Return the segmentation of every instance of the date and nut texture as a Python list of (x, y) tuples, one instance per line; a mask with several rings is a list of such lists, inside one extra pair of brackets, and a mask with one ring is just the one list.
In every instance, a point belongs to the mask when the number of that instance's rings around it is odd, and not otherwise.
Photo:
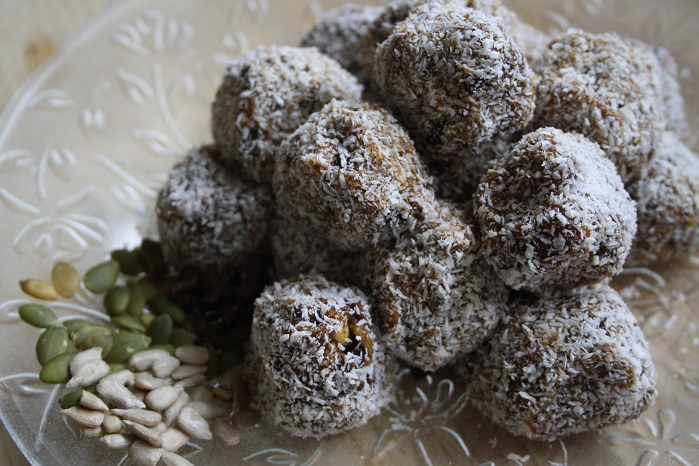
[[(267, 418), (293, 435), (319, 438), (362, 425), (392, 399), (396, 358), (417, 369), (432, 371), (452, 362), (465, 369), (475, 405), (514, 433), (543, 440), (633, 419), (655, 399), (655, 374), (646, 343), (629, 309), (606, 283), (621, 270), (628, 255), (641, 265), (699, 251), (697, 157), (680, 140), (687, 126), (675, 62), (665, 50), (611, 34), (593, 34), (573, 29), (552, 37), (525, 23), (498, 0), (389, 0), (382, 6), (347, 5), (327, 13), (302, 37), (303, 48), (268, 45), (242, 55), (229, 65), (212, 106), (212, 130), (216, 148), (194, 150), (171, 176), (193, 193), (183, 225), (205, 225), (207, 229), (177, 227), (172, 214), (161, 220), (166, 253), (173, 258), (213, 245), (193, 261), (235, 264), (236, 250), (262, 247), (273, 255), (275, 280), (257, 299), (247, 368), (254, 402)], [(241, 199), (257, 191), (246, 211), (227, 225), (219, 218), (248, 207)], [(177, 174), (187, 165), (207, 167), (215, 175)], [(226, 165), (233, 187), (217, 186), (223, 175), (215, 163)], [(244, 234), (262, 211), (268, 212), (253, 236)], [(211, 190), (206, 199), (195, 197), (202, 185)], [(378, 104), (360, 102), (363, 91)]]
[(619, 273), (628, 254), (636, 231), (636, 213), (634, 205), (613, 165), (597, 145), (578, 134), (564, 132), (554, 128), (542, 128), (523, 137), (507, 156), (494, 161), (478, 188), (474, 201), (474, 214), (481, 228), (482, 251), (488, 262), (509, 287), (540, 293), (563, 291), (576, 287), (601, 282)]
[(377, 47), (373, 71), (375, 82), (390, 107), (409, 131), (421, 153), (425, 156), (440, 159), (463, 157), (497, 135), (506, 135), (522, 129), (528, 124), (533, 114), (535, 95), (534, 77), (524, 56), (505, 31), (501, 20), (484, 12), (451, 4), (428, 3), (413, 10), (404, 21), (398, 23), (386, 40)]
[(214, 140), (222, 155), (222, 159), (232, 165), (238, 166), (252, 179), (258, 182), (270, 182), (274, 169), (275, 151), (284, 139), (308, 118), (310, 114), (318, 110), (333, 99), (357, 99), (361, 97), (362, 87), (354, 76), (344, 69), (334, 60), (313, 48), (300, 48), (284, 46), (260, 47), (237, 58), (229, 64), (212, 105), (212, 131)]
[(297, 436), (318, 438), (346, 431), (365, 423), (393, 398), (395, 363), (386, 355), (374, 329), (368, 297), (357, 289), (340, 286), (320, 276), (300, 276), (293, 280), (284, 280), (268, 287), (256, 301), (248, 361), (251, 386), (256, 387), (251, 404), (278, 426)]
[(637, 417), (653, 402), (657, 394), (655, 387), (656, 372), (649, 353), (649, 348), (635, 317), (615, 290), (605, 284), (594, 289), (583, 290), (576, 294), (543, 299), (524, 298), (514, 303), (491, 339), (470, 358), (467, 370), (472, 402), (486, 415), (515, 434), (533, 439), (550, 441), (559, 437), (622, 423)]

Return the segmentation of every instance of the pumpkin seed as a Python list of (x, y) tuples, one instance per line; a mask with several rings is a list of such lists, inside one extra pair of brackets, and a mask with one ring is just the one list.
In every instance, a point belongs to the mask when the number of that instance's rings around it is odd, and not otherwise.
[(169, 343), (176, 347), (188, 344), (194, 344), (194, 337), (191, 333), (186, 330), (182, 328), (175, 328), (173, 331), (172, 336)]
[(148, 303), (149, 309), (154, 313), (159, 315), (163, 314), (167, 314), (171, 316), (175, 325), (183, 325), (186, 321), (186, 313), (171, 297), (164, 293), (160, 293), (153, 297)]
[(171, 355), (175, 355), (175, 348), (172, 344), (168, 343), (163, 343), (165, 344), (155, 344), (150, 346), (149, 349), (161, 349), (167, 352)]
[(108, 291), (105, 295), (103, 301), (107, 313), (111, 316), (116, 316), (124, 313), (128, 306), (130, 299), (131, 292), (129, 286), (115, 286)]
[(41, 381), (52, 384), (60, 384), (68, 382), (70, 378), (70, 373), (69, 366), (70, 362), (75, 355), (75, 352), (65, 352), (50, 360), (44, 367), (43, 367), (39, 375)]
[(79, 389), (68, 393), (61, 397), (59, 401), (59, 406), (63, 409), (67, 409), (72, 407), (78, 405), (83, 393), (83, 389)]
[(55, 300), (58, 296), (57, 292), (53, 285), (45, 281), (37, 279), (28, 279), (24, 280), (20, 280), (19, 285), (23, 292), (32, 297), (43, 300)]
[(111, 317), (112, 322), (118, 326), (125, 329), (143, 333), (147, 330), (146, 328), (137, 318), (127, 314), (122, 314)]
[(86, 288), (91, 292), (100, 294), (106, 292), (112, 287), (113, 287), (118, 277), (119, 271), (119, 264), (114, 260), (108, 260), (92, 267), (86, 272), (83, 278), (83, 282)]
[(63, 297), (68, 298), (73, 297), (80, 285), (80, 274), (72, 264), (65, 262), (57, 262), (53, 267), (51, 273), (51, 278), (53, 285), (58, 293)]
[(138, 351), (148, 348), (151, 341), (151, 338), (141, 333), (124, 330), (120, 330), (115, 337), (112, 349), (105, 357), (105, 361), (109, 363), (127, 363), (131, 356)]
[(141, 278), (137, 281), (137, 284), (141, 289), (144, 293), (146, 300), (151, 300), (158, 292), (158, 288), (151, 278), (146, 276)]
[(143, 309), (145, 308), (147, 300), (146, 298), (146, 294), (143, 288), (140, 284), (133, 282), (129, 282), (127, 285), (130, 291), (130, 298), (127, 306), (126, 311), (129, 315), (136, 316), (140, 315)]
[[(108, 344), (108, 340), (113, 340), (113, 330), (105, 326), (89, 323), (87, 323), (70, 334), (74, 346), (81, 351), (98, 346), (102, 346), (102, 344)], [(106, 354), (105, 350), (102, 354)]]
[(21, 319), (30, 325), (40, 328), (47, 328), (56, 322), (57, 318), (54, 312), (47, 307), (39, 304), (26, 304), (19, 307), (18, 312)]
[(67, 351), (69, 346), (69, 333), (66, 327), (60, 324), (49, 326), (42, 334), (41, 334), (36, 344), (36, 353), (37, 359), (42, 366), (46, 365), (51, 360)]
[(165, 275), (167, 271), (167, 267), (160, 244), (158, 242), (145, 238), (147, 239), (143, 239), (139, 250), (145, 261), (146, 265), (146, 270), (149, 275), (155, 277), (161, 277)]
[(156, 317), (156, 315), (148, 312), (143, 312), (145, 313), (141, 313), (138, 317), (139, 321), (146, 327), (150, 327), (153, 321)]
[(135, 276), (145, 271), (146, 267), (145, 259), (139, 251), (135, 251), (124, 249), (111, 251), (111, 258), (119, 263), (120, 272), (126, 275)]
[(169, 342), (172, 338), (174, 325), (172, 317), (168, 314), (163, 314), (154, 318), (148, 327), (147, 333), (152, 339), (152, 344), (164, 344)]
[(71, 334), (71, 335), (78, 330), (84, 326), (92, 323), (86, 320), (82, 319), (70, 319), (63, 322), (64, 326), (66, 326)]
[(101, 347), (103, 355), (109, 353), (113, 345), (114, 335), (113, 331), (107, 329), (107, 331), (102, 330), (98, 330), (91, 333), (83, 340), (81, 345), (77, 348), (82, 351), (87, 349)]

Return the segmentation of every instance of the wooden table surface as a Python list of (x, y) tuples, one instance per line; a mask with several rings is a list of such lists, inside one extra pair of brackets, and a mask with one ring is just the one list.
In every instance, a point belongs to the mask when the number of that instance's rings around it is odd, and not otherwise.
[[(67, 39), (74, 35), (88, 19), (107, 4), (109, 0), (1, 0), (0, 5), (0, 71), (0, 110), (4, 108), (17, 87), (42, 63), (53, 55)], [(0, 422), (0, 466), (24, 466), (29, 464), (10, 438), (4, 426)]]

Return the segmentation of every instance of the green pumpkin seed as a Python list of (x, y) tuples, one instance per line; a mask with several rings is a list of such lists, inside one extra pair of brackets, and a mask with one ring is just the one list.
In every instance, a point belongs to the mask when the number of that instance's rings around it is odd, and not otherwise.
[(170, 343), (175, 347), (177, 347), (188, 344), (194, 344), (195, 339), (193, 335), (185, 329), (179, 328), (175, 328), (172, 333), (172, 338), (171, 336)]
[(126, 363), (134, 353), (148, 348), (151, 342), (151, 338), (141, 333), (124, 330), (120, 330), (114, 339), (114, 342), (111, 351), (105, 356), (104, 360), (109, 363)]
[(85, 343), (90, 338), (94, 339), (97, 337), (93, 334), (98, 334), (113, 335), (113, 330), (105, 326), (90, 323), (81, 326), (70, 334), (73, 345), (81, 351), (89, 348), (84, 348)]
[(40, 336), (36, 344), (36, 353), (37, 359), (42, 366), (46, 365), (51, 360), (67, 351), (69, 346), (69, 334), (68, 329), (64, 326), (59, 324), (57, 325), (53, 325), (46, 329)]
[(146, 295), (143, 288), (139, 284), (131, 281), (128, 285), (130, 292), (130, 297), (129, 302), (126, 308), (126, 312), (130, 315), (134, 316), (138, 316), (146, 306)]
[(62, 409), (68, 409), (74, 406), (78, 405), (83, 393), (83, 389), (79, 389), (68, 393), (59, 399), (59, 404)]
[(114, 286), (119, 274), (119, 264), (114, 260), (108, 260), (92, 267), (86, 272), (83, 278), (83, 282), (86, 288), (91, 292), (99, 294), (104, 293)]
[(86, 325), (92, 325), (92, 323), (86, 320), (82, 319), (70, 319), (63, 322), (63, 325), (70, 331), (71, 335), (78, 330)]
[(18, 312), (21, 319), (30, 325), (40, 328), (47, 328), (56, 322), (57, 318), (54, 312), (50, 309), (42, 305), (36, 304), (26, 304), (19, 307)]
[(141, 288), (147, 301), (153, 298), (158, 292), (158, 288), (155, 282), (150, 278), (146, 276), (141, 278), (137, 281), (137, 285)]
[(113, 346), (114, 334), (111, 330), (105, 331), (100, 329), (93, 332), (88, 335), (77, 348), (81, 351), (92, 348), (99, 347), (103, 348), (102, 354), (107, 354)]
[(147, 329), (137, 318), (127, 314), (120, 314), (122, 315), (113, 316), (111, 319), (113, 323), (122, 328), (138, 332), (145, 333)]
[(114, 373), (119, 372), (128, 368), (128, 365), (124, 363), (110, 363), (109, 366), (109, 374), (113, 374)]
[(159, 349), (163, 350), (167, 352), (171, 355), (175, 355), (175, 348), (172, 344), (168, 343), (163, 343), (165, 344), (155, 344), (151, 345), (148, 349)]
[(111, 258), (119, 263), (121, 273), (126, 275), (135, 276), (146, 271), (146, 263), (144, 258), (139, 251), (134, 251), (123, 249), (119, 250), (115, 250), (111, 252)]
[(164, 276), (167, 272), (167, 266), (165, 261), (160, 243), (146, 238), (142, 242), (139, 250), (145, 261), (146, 265), (146, 271), (149, 275), (157, 278)]
[(156, 314), (169, 314), (175, 325), (182, 325), (186, 322), (187, 318), (186, 312), (169, 296), (161, 293), (155, 296), (149, 301), (148, 306), (151, 311)]
[(153, 319), (153, 320), (148, 327), (147, 333), (152, 339), (152, 344), (162, 344), (167, 343), (171, 340), (173, 333), (174, 325), (172, 317), (168, 314), (161, 314)]
[(71, 361), (76, 353), (72, 352), (65, 352), (50, 360), (42, 369), (39, 375), (41, 381), (53, 384), (60, 384), (68, 382), (71, 377), (69, 366)]
[(112, 288), (105, 294), (103, 302), (107, 313), (111, 316), (116, 316), (122, 314), (126, 311), (130, 300), (131, 294), (130, 288), (127, 286), (116, 286)]
[(23, 292), (32, 297), (43, 300), (55, 300), (58, 296), (56, 289), (49, 283), (45, 281), (37, 279), (28, 279), (24, 280), (20, 280), (19, 285)]
[(58, 262), (53, 267), (51, 273), (52, 282), (57, 292), (63, 297), (68, 298), (73, 297), (80, 285), (80, 275), (79, 273), (72, 264), (65, 262)]
[(142, 312), (138, 317), (140, 321), (144, 326), (149, 327), (153, 321), (156, 317), (156, 315), (148, 312)]

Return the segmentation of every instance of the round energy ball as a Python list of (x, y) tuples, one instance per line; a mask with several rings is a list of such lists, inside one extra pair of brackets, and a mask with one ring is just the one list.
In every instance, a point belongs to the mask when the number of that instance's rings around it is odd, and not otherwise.
[(639, 176), (642, 168), (651, 157), (659, 126), (663, 120), (662, 113), (658, 107), (658, 90), (650, 62), (615, 34), (592, 34), (574, 28), (555, 37), (544, 56), (538, 71), (536, 111), (533, 123), (535, 127), (553, 126), (563, 130), (581, 133), (599, 145), (616, 166), (622, 179), (626, 183)]
[(363, 88), (353, 76), (334, 60), (313, 48), (297, 48), (285, 46), (260, 47), (237, 58), (229, 64), (212, 105), (212, 131), (214, 140), (221, 152), (223, 161), (240, 166), (248, 177), (258, 182), (270, 182), (273, 174), (275, 151), (284, 139), (300, 126), (311, 114), (333, 99), (360, 99)]
[(365, 423), (390, 401), (396, 365), (388, 359), (373, 330), (371, 307), (366, 296), (359, 290), (341, 287), (319, 276), (302, 276), (295, 280), (278, 282), (266, 288), (256, 302), (253, 318), (248, 376), (253, 394), (252, 405), (281, 428), (296, 436), (320, 438), (349, 430)]
[(268, 229), (268, 217), (273, 201), (272, 191), (268, 186), (258, 185), (244, 180), (218, 162), (219, 154), (210, 146), (191, 150), (169, 171), (167, 181), (158, 194), (156, 205), (157, 226), (164, 255), (168, 263), (178, 268), (189, 266), (200, 268), (214, 266), (220, 269), (232, 268), (240, 265), (248, 254), (257, 250), (266, 237)]
[(475, 252), (476, 242), (471, 227), (463, 218), (463, 214), (446, 204), (439, 202), (420, 222), (413, 233), (402, 238), (393, 246), (383, 246), (369, 254), (365, 268), (365, 279), (374, 299), (375, 310), (384, 343), (391, 353), (408, 364), (425, 371), (434, 371), (480, 346), (492, 332), (504, 313), (508, 292), (505, 286)]
[(479, 186), (474, 199), (474, 215), (480, 226), (483, 254), (498, 274), (510, 287), (539, 293), (558, 291), (603, 281), (620, 272), (636, 231), (636, 209), (613, 165), (597, 145), (579, 134), (563, 132), (554, 128), (542, 128), (524, 136), (507, 156), (494, 160)]
[[(366, 34), (369, 24), (384, 10), (383, 7), (349, 4), (327, 11), (304, 35), (301, 41), (301, 46), (308, 47), (315, 47), (323, 53), (338, 61), (343, 67), (358, 77), (362, 83), (367, 83), (372, 75), (364, 75), (363, 68), (361, 64), (361, 53), (358, 53), (359, 47), (362, 37)], [(371, 59), (373, 62), (373, 50), (371, 50)]]
[(504, 29), (503, 21), (482, 11), (451, 4), (429, 3), (416, 8), (394, 28), (390, 36), (377, 47), (374, 65), (374, 78), (388, 105), (411, 133), (420, 152), (430, 157), (447, 159), (459, 157), (498, 136), (506, 136), (524, 128), (533, 114), (535, 94), (533, 76), (525, 58)]
[(656, 399), (656, 372), (649, 353), (649, 347), (635, 318), (618, 293), (608, 286), (603, 285), (593, 290), (585, 290), (571, 296), (537, 300), (523, 299), (513, 305), (491, 339), (469, 358), (469, 380), (471, 400), (485, 415), (514, 434), (538, 440), (552, 441), (559, 437), (622, 423), (636, 418)]
[(416, 203), (434, 196), (429, 187), (429, 179), (409, 137), (403, 128), (387, 111), (369, 104), (334, 100), (313, 115), (283, 143), (277, 162), (273, 185), (276, 196), (277, 212), (295, 224), (302, 225), (309, 233), (327, 239), (339, 249), (350, 252), (386, 241), (399, 235), (414, 222), (413, 213)]
[(644, 266), (677, 258), (690, 256), (699, 252), (699, 156), (692, 152), (673, 132), (663, 132), (654, 155), (640, 179), (628, 186), (629, 193), (636, 202), (638, 214), (638, 230), (627, 263)]

